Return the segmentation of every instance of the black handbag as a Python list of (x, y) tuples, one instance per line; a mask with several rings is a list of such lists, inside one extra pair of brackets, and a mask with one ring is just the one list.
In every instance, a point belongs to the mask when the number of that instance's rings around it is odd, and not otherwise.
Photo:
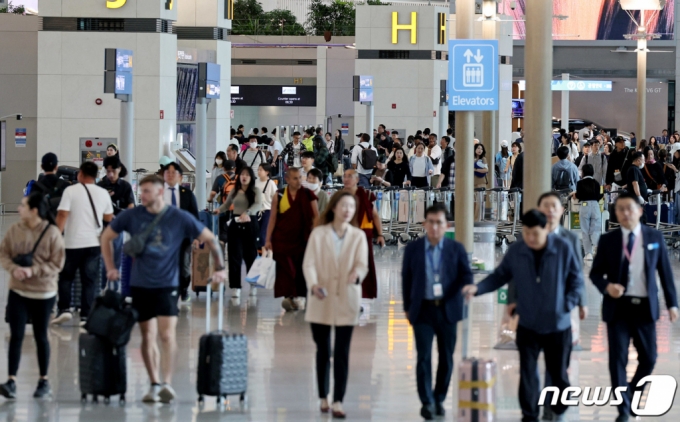
[(17, 265), (21, 267), (29, 267), (33, 266), (33, 258), (37, 248), (39, 244), (46, 232), (49, 228), (50, 224), (48, 223), (35, 244), (31, 252), (26, 254), (20, 254), (12, 258), (12, 261)]

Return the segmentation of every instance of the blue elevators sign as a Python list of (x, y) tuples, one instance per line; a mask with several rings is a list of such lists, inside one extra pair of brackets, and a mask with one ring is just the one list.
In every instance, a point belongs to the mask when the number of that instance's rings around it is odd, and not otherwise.
[(449, 109), (453, 111), (489, 111), (498, 110), (498, 40), (449, 40), (449, 74), (448, 83)]

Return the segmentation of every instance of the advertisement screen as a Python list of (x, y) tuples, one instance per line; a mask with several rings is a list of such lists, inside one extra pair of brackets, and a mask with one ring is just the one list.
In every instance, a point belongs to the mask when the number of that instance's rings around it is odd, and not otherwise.
[(231, 104), (234, 106), (244, 105), (245, 106), (291, 106), (316, 107), (316, 86), (308, 86), (286, 87), (274, 85), (241, 85), (231, 87)]
[[(554, 40), (624, 40), (623, 34), (634, 34), (637, 28), (625, 11), (621, 7), (618, 0), (552, 0), (554, 5), (553, 36)], [(674, 15), (675, 1), (667, 1), (663, 9), (659, 11), (647, 11), (648, 19), (648, 32), (660, 34), (660, 40), (672, 40), (674, 31)], [(526, 0), (501, 0), (498, 11), (509, 16), (514, 20), (514, 39), (525, 39), (526, 33), (525, 22)], [(640, 13), (636, 12), (634, 16), (638, 19)]]
[(512, 102), (512, 118), (523, 118), (524, 116), (524, 99), (513, 99)]

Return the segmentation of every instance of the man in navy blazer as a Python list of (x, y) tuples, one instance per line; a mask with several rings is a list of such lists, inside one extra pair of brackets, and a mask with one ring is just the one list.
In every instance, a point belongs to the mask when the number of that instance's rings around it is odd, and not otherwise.
[[(453, 369), (453, 355), (455, 347), (457, 322), (463, 318), (463, 297), (461, 293), (462, 286), (473, 283), (473, 278), (467, 254), (462, 244), (444, 237), (448, 224), (446, 208), (441, 204), (436, 204), (426, 210), (424, 226), (427, 235), (409, 244), (404, 253), (402, 273), (402, 289), (404, 309), (406, 316), (413, 328), (417, 352), (417, 361), (416, 370), (418, 393), (422, 404), (421, 416), (427, 420), (432, 420), (435, 415), (444, 416), (443, 404), (448, 390)], [(436, 334), (439, 358), (435, 387), (432, 391), (432, 379), (431, 358), (433, 339)]]
[[(636, 387), (638, 382), (653, 371), (657, 355), (655, 322), (660, 318), (660, 308), (656, 278), (658, 272), (671, 323), (678, 319), (678, 301), (669, 259), (662, 233), (639, 222), (644, 210), (634, 194), (626, 193), (618, 196), (615, 205), (615, 212), (621, 227), (601, 236), (589, 278), (603, 294), (602, 317), (607, 326), (609, 349), (609, 369), (613, 389), (620, 386), (628, 387), (628, 394), (623, 396), (623, 402), (619, 407), (617, 422), (628, 422), (631, 411), (631, 401), (634, 391), (645, 389)], [(628, 361), (628, 351), (631, 338), (638, 354), (638, 366), (630, 384), (627, 383), (626, 368)]]

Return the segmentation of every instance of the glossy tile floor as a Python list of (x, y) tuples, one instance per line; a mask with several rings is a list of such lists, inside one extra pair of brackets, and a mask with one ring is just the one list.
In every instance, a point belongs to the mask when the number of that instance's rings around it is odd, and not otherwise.
[[(140, 400), (149, 385), (139, 350), (140, 338), (137, 330), (128, 347), (128, 403), (121, 408), (114, 399), (111, 405), (81, 404), (78, 384), (77, 327), (51, 328), (50, 335), (52, 350), (50, 377), (55, 394), (51, 402), (37, 402), (30, 397), (39, 376), (30, 327), (27, 332), (18, 382), (18, 399), (15, 403), (0, 401), (0, 421), (53, 421), (57, 422), (92, 421), (279, 421), (322, 421), (330, 418), (319, 415), (314, 368), (314, 345), (302, 312), (285, 314), (270, 292), (260, 291), (256, 303), (246, 301), (248, 290), (244, 288), (242, 304), (227, 303), (225, 318), (226, 330), (249, 335), (249, 375), (248, 408), (241, 409), (236, 395), (224, 411), (217, 410), (214, 399), (207, 399), (204, 409), (197, 408), (195, 387), (198, 340), (205, 331), (205, 295), (193, 301), (190, 309), (181, 311), (178, 327), (179, 348), (174, 386), (180, 398), (174, 405), (144, 405)], [(420, 408), (415, 385), (415, 348), (411, 330), (403, 315), (400, 294), (400, 267), (402, 250), (392, 246), (376, 253), (380, 286), (380, 299), (367, 305), (361, 324), (354, 332), (350, 361), (350, 377), (344, 406), (351, 421), (418, 421)], [(495, 350), (502, 311), (495, 294), (475, 299), (472, 310), (471, 355), (497, 359), (500, 378), (497, 388), (498, 421), (519, 421), (520, 415), (517, 394), (519, 364), (517, 351)], [(606, 329), (600, 321), (600, 295), (588, 281), (590, 315), (581, 325), (581, 340), (585, 350), (572, 353), (570, 376), (572, 385), (589, 386), (608, 386)], [(669, 325), (668, 314), (664, 312), (658, 324), (658, 342), (659, 356), (655, 372), (680, 377), (680, 327)], [(568, 411), (570, 421), (613, 421), (616, 415), (615, 408), (579, 406)], [(9, 330), (5, 323), (0, 323), (1, 351), (0, 380), (6, 380), (6, 361)], [(453, 420), (458, 387), (454, 381), (446, 403), (447, 420)], [(650, 421), (680, 421), (680, 406), (674, 406), (668, 414)], [(7, 273), (0, 273), (0, 304), (5, 305), (7, 294)], [(0, 217), (1, 235), (18, 217), (9, 215)], [(677, 252), (671, 252), (676, 279), (680, 279), (680, 268)], [(636, 354), (631, 348), (629, 375), (634, 371)], [(460, 361), (460, 334), (455, 360)]]

